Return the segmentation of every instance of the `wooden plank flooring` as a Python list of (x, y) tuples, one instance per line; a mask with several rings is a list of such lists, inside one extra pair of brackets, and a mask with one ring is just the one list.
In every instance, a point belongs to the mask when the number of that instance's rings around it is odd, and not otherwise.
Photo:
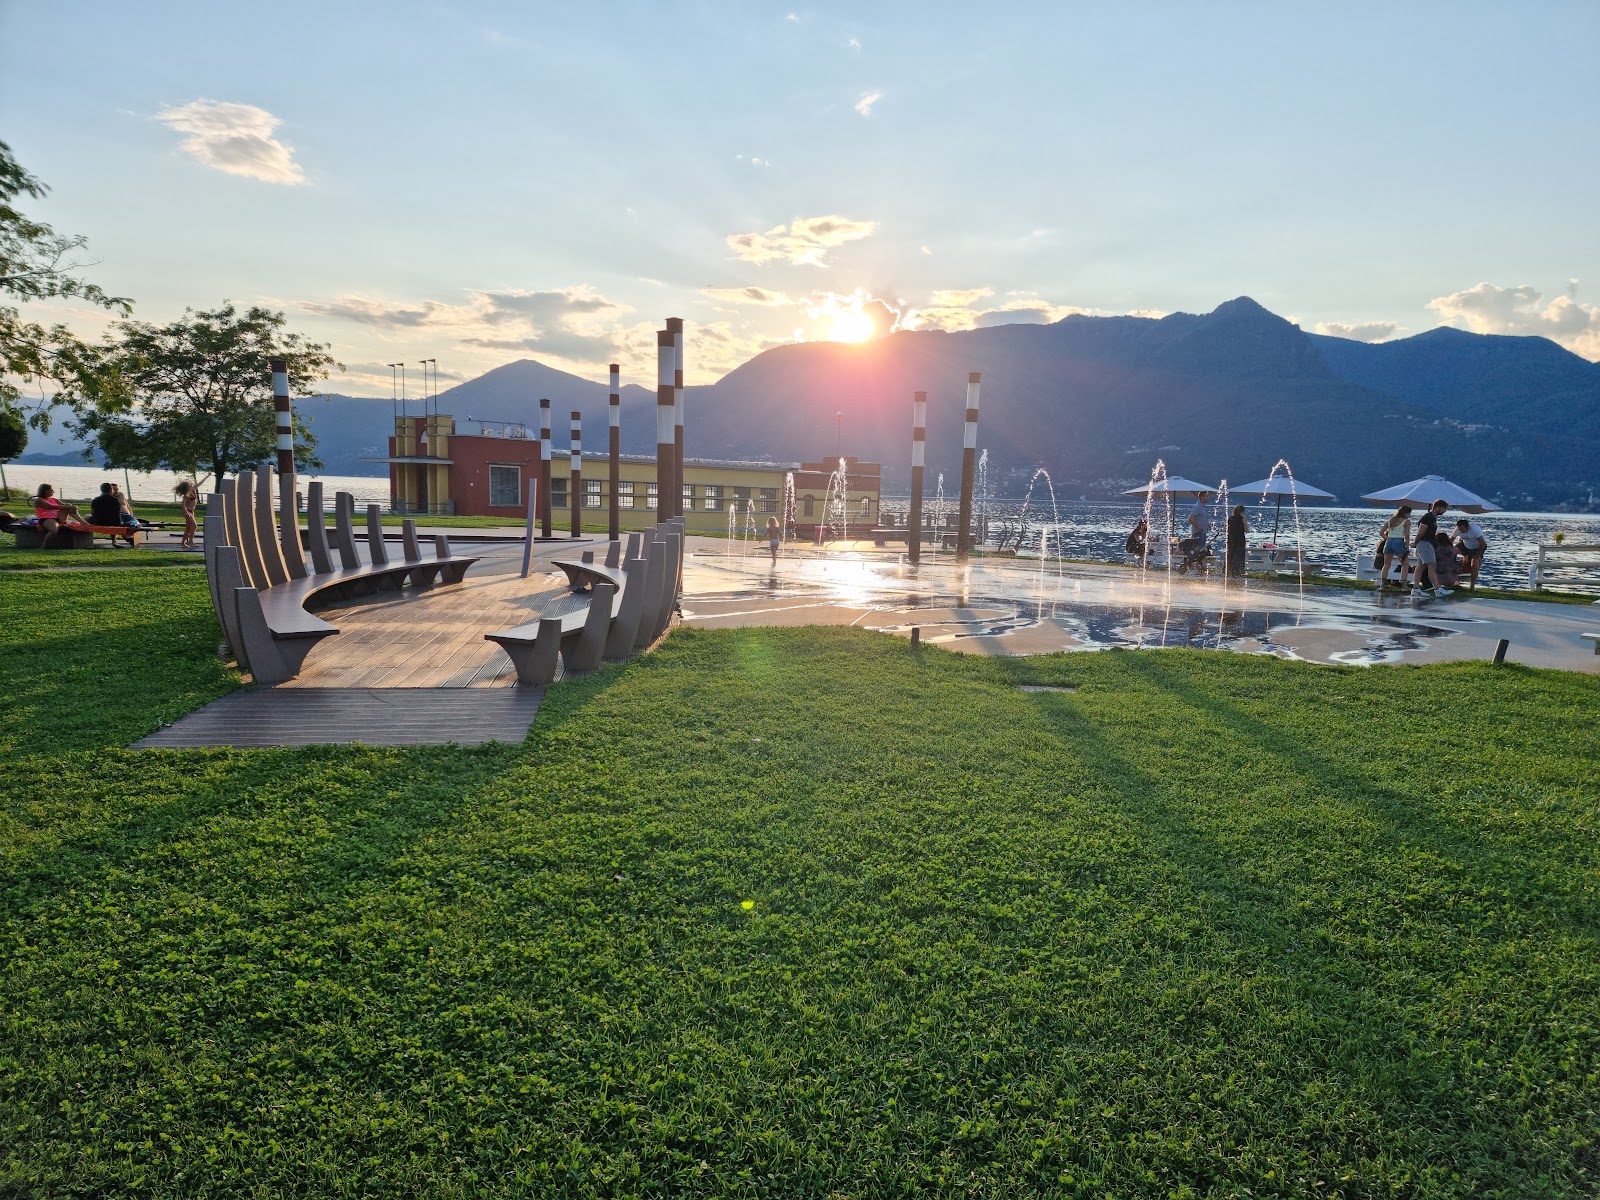
[(524, 740), (545, 690), (516, 686), (515, 670), (502, 649), (483, 634), (534, 622), (541, 614), (560, 615), (587, 601), (569, 591), (564, 573), (549, 570), (549, 558), (605, 545), (602, 541), (558, 541), (539, 545), (529, 579), (520, 578), (521, 547), (460, 549), (483, 554), (460, 584), (404, 591), (317, 612), (341, 631), (317, 644), (297, 678), (274, 687), (248, 689), (228, 695), (135, 743), (135, 748), (230, 746), (240, 748), (352, 743), (401, 746)]
[(136, 749), (214, 747), (254, 748), (359, 743), (371, 745), (402, 746), (454, 744), (469, 745), (491, 741), (520, 742), (525, 738), (544, 694), (544, 688), (469, 689), (377, 688), (290, 689), (278, 687), (242, 690), (224, 697), (133, 744)]

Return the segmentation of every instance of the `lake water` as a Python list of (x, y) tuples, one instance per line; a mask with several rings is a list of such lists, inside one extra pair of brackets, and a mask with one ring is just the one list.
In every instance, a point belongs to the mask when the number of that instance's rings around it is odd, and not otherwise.
[[(6, 464), (5, 477), (10, 487), (34, 493), (40, 483), (50, 483), (61, 498), (76, 501), (86, 501), (98, 493), (103, 482), (115, 482), (122, 486), (135, 504), (141, 501), (170, 501), (174, 500), (173, 489), (181, 476), (169, 471), (142, 473), (83, 466)], [(389, 501), (389, 485), (387, 476), (355, 477), (310, 474), (299, 477), (304, 481), (320, 479), (324, 484), (324, 491), (330, 498), (335, 491), (350, 491), (358, 505), (377, 503), (387, 506)]]

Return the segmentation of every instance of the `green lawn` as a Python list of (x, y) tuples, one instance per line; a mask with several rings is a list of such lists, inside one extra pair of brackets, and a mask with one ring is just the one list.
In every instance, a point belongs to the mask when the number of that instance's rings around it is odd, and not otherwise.
[(0, 576), (0, 1196), (1083, 1196), (1593, 1197), (1600, 1186), (1600, 761), (1594, 750), (1600, 695), (1593, 677), (1471, 663), (1419, 668), (1330, 668), (1206, 652), (1108, 652), (1025, 660), (970, 659), (855, 630), (679, 631), (653, 656), (552, 690), (526, 744), (478, 749), (130, 752), (117, 747), (234, 684), (210, 654), (215, 639), (199, 571), (129, 571)]

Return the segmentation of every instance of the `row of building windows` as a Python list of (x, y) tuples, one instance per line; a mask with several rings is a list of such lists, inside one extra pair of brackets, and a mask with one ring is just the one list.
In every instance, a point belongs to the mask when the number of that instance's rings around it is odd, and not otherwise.
[[(683, 498), (685, 511), (723, 512), (730, 506), (737, 511), (748, 510), (752, 503), (756, 512), (770, 514), (778, 512), (778, 489), (712, 484), (683, 484)], [(489, 504), (494, 507), (520, 507), (522, 503), (521, 467), (490, 465), (489, 470)], [(641, 495), (633, 481), (619, 481), (619, 507), (626, 509), (642, 508), (655, 511), (657, 505), (657, 483), (647, 482)], [(583, 480), (585, 509), (599, 509), (605, 506), (604, 480)], [(569, 479), (558, 477), (551, 480), (551, 506), (558, 509), (569, 508)], [(860, 507), (864, 515), (870, 515), (872, 500), (863, 496)], [(805, 515), (812, 516), (814, 501), (808, 496), (803, 503)]]

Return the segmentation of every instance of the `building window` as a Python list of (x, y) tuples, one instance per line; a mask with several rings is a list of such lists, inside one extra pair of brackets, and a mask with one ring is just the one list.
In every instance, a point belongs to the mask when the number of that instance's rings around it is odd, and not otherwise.
[(803, 499), (803, 516), (810, 517), (814, 515), (814, 500), (812, 496), (808, 495)]
[(658, 506), (657, 493), (659, 485), (655, 482), (648, 482), (646, 485), (646, 508), (649, 510), (656, 510)]
[(556, 509), (564, 509), (568, 507), (568, 479), (564, 477), (552, 478), (550, 482), (551, 498), (551, 508)]
[(619, 481), (618, 490), (619, 508), (632, 509), (635, 505), (634, 485), (633, 481)]
[(864, 496), (861, 501), (862, 509), (862, 515), (870, 518), (872, 510), (872, 501), (870, 496)]
[(682, 507), (684, 512), (694, 511), (695, 507), (695, 499), (698, 484), (683, 483), (682, 488)]
[(758, 511), (765, 513), (775, 513), (777, 509), (777, 488), (760, 488), (759, 493)]
[(602, 505), (602, 482), (598, 480), (584, 480), (584, 487), (585, 494), (584, 501), (584, 507), (590, 509), (599, 509)]
[(737, 510), (747, 510), (751, 495), (752, 488), (736, 486), (733, 488), (734, 498), (734, 508)]
[(490, 465), (489, 470), (489, 506), (494, 507), (504, 507), (519, 508), (521, 504), (521, 468), (517, 466), (504, 466)]
[(704, 488), (704, 511), (721, 511), (723, 503), (723, 485), (707, 484)]

